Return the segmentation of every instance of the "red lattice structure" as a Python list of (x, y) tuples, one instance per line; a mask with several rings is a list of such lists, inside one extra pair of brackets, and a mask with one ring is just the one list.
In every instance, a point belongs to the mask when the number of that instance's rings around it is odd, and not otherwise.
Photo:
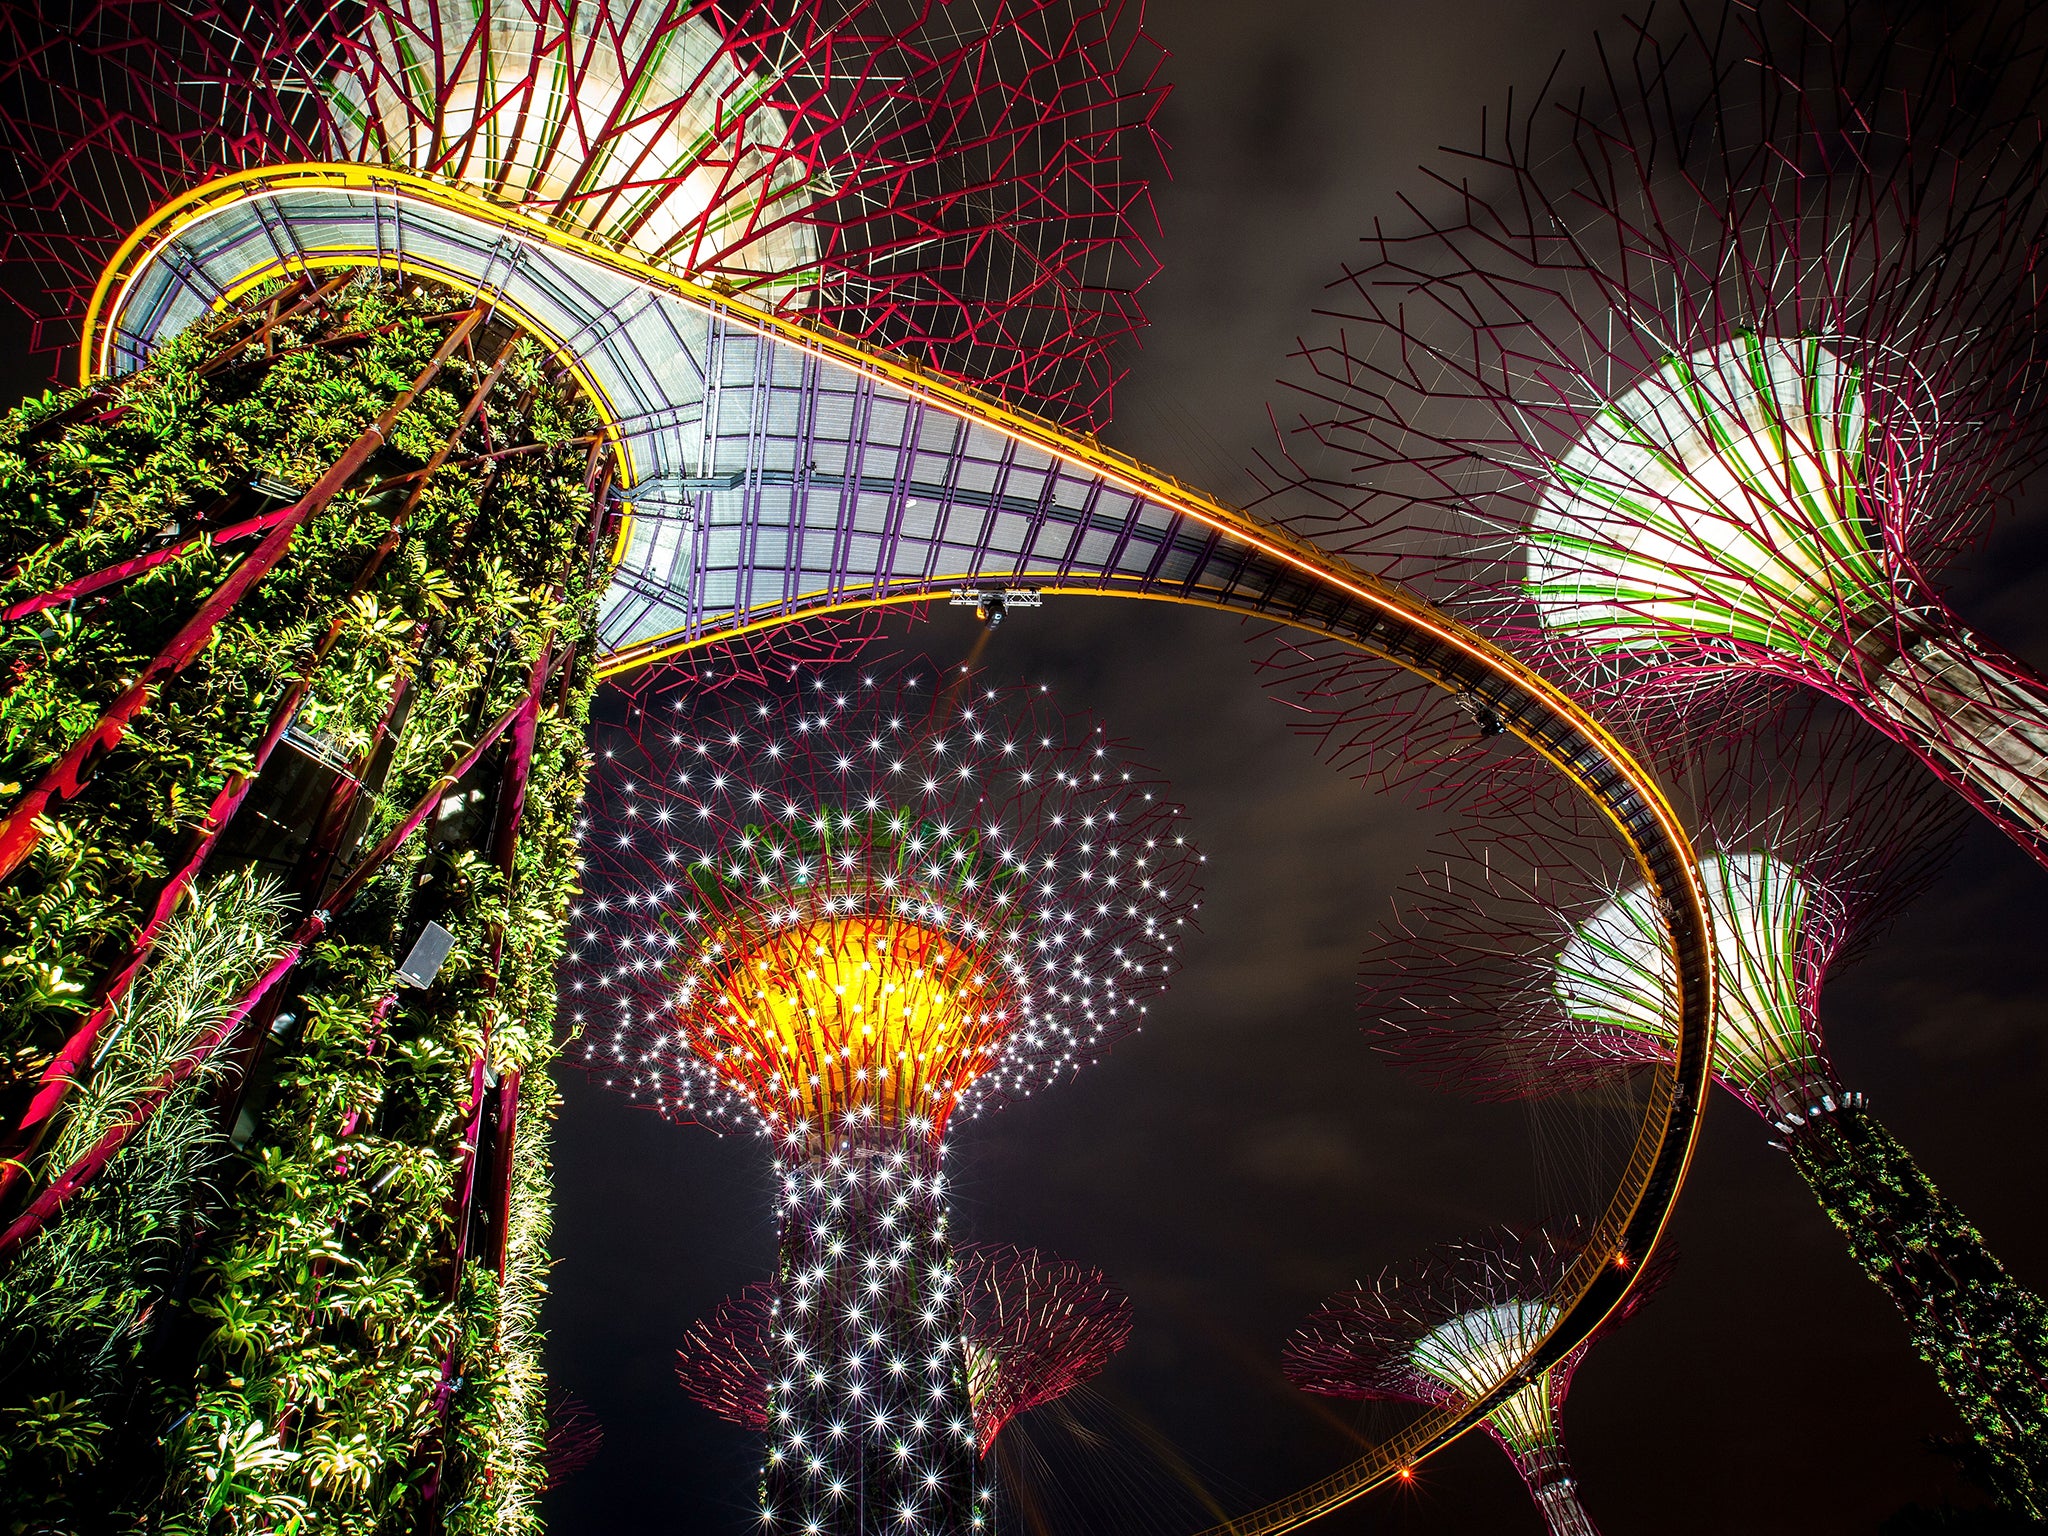
[[(1468, 1401), (1499, 1377), (1502, 1360), (1520, 1359), (1554, 1322), (1553, 1288), (1582, 1246), (1574, 1229), (1525, 1233), (1503, 1228), (1474, 1241), (1447, 1245), (1323, 1302), (1286, 1343), (1282, 1369), (1301, 1390), (1325, 1396), (1382, 1399), (1437, 1406)], [(1619, 1310), (1581, 1344), (1506, 1400), (1484, 1421), (1487, 1432), (1509, 1454), (1554, 1536), (1594, 1536), (1595, 1528), (1581, 1502), (1558, 1422), (1575, 1372), (1593, 1343), (1636, 1311), (1668, 1277), (1671, 1262), (1660, 1253)]]
[(623, 727), (597, 735), (598, 761), (579, 831), (582, 886), (564, 971), (567, 1018), (584, 1030), (584, 1064), (600, 1081), (674, 1121), (768, 1134), (789, 1154), (904, 1132), (936, 1146), (958, 1108), (975, 1115), (1072, 1075), (1144, 1022), (1200, 909), (1202, 856), (1166, 786), (1088, 716), (1062, 712), (1043, 689), (998, 688), (911, 662), (883, 670), (810, 671), (776, 678), (774, 691), (722, 690), (700, 707), (691, 687), (650, 696)]
[[(1911, 751), (2037, 858), (2048, 862), (2048, 687), (2031, 667), (1970, 631), (1941, 598), (1936, 576), (2002, 510), (2042, 455), (2044, 191), (2043, 55), (2020, 7), (1988, 7), (1950, 29), (1834, 5), (1803, 12), (1741, 4), (1630, 32), (1587, 94), (1550, 93), (1438, 169), (1401, 229), (1376, 230), (1329, 298), (1333, 335), (1300, 351), (1270, 483), (1301, 495), (1291, 526), (1366, 565), (1425, 588), (1608, 708), (1659, 723), (1687, 717), (1745, 729), (1795, 685), (1834, 695)], [(1445, 751), (1468, 755), (1492, 708), (1488, 699), (1359, 708), (1359, 663), (1322, 644), (1282, 642), (1272, 678), (1336, 759), (1392, 778)]]
[(1100, 1373), (1129, 1340), (1132, 1328), (1132, 1302), (1097, 1269), (1013, 1245), (965, 1244), (959, 1258), (973, 1357), (968, 1376), (979, 1446), (985, 1456), (1004, 1425), (1019, 1414), (1059, 1398)]
[(602, 1449), (603, 1435), (602, 1425), (580, 1399), (570, 1398), (550, 1410), (543, 1454), (546, 1489), (552, 1490), (589, 1465)]
[[(1381, 1049), (1486, 1098), (1522, 1098), (1585, 1090), (1669, 1054), (1672, 975), (1663, 954), (1643, 941), (1643, 923), (1655, 923), (1655, 897), (1618, 858), (1595, 818), (1556, 795), (1524, 798), (1520, 816), (1501, 809), (1450, 838), (1433, 863), (1410, 878), (1398, 918), (1380, 929), (1361, 966), (1362, 1007)], [(1720, 1013), (1712, 1067), (1717, 1080), (1767, 1121), (1850, 1097), (1835, 1083), (1822, 1039), (1819, 998), (1831, 969), (1866, 946), (1938, 870), (1963, 810), (1891, 743), (1870, 734), (1847, 711), (1799, 707), (1764, 735), (1720, 749), (1681, 739), (1648, 760), (1667, 781), (1693, 832), (1716, 925)]]
[(865, 654), (890, 625), (885, 610), (869, 609), (823, 618), (792, 621), (697, 649), (685, 659), (646, 666), (613, 679), (611, 687), (641, 714), (651, 702), (675, 715), (679, 707), (697, 709), (714, 694), (727, 688), (771, 692), (799, 678), (850, 665)]
[[(2036, 1517), (2048, 1504), (2048, 1465), (2039, 1384), (2048, 1368), (2048, 1302), (2015, 1282), (1964, 1214), (1937, 1189), (1856, 1092), (1842, 1087), (1827, 1056), (1821, 1002), (1828, 975), (1872, 940), (1932, 874), (1965, 808), (1904, 754), (1841, 710), (1823, 724), (1796, 710), (1776, 739), (1752, 740), (1701, 768), (1689, 743), (1675, 742), (1655, 768), (1685, 791), (1716, 935), (1717, 1030), (1710, 1067), (1716, 1080), (1764, 1122), (1868, 1276), (1889, 1296), (1970, 1432), (1963, 1454), (1973, 1476), (2012, 1512)], [(1363, 969), (1366, 1014), (1381, 1049), (1486, 1098), (1532, 1098), (1593, 1089), (1670, 1052), (1674, 972), (1654, 942), (1658, 900), (1632, 873), (1609, 866), (1588, 838), (1594, 828), (1560, 802), (1517, 826), (1477, 828), (1418, 880), (1401, 922), (1383, 931)]]
[[(987, 1455), (1004, 1425), (1021, 1413), (1056, 1399), (1098, 1374), (1130, 1338), (1132, 1303), (1096, 1269), (1012, 1245), (966, 1244), (956, 1252), (969, 1344), (968, 1386), (980, 1454)], [(678, 1378), (691, 1398), (725, 1420), (753, 1430), (766, 1430), (777, 1296), (775, 1285), (761, 1281), (728, 1298), (690, 1329), (678, 1354)]]
[(219, 175), (311, 161), (409, 172), (461, 187), (641, 259), (833, 326), (1083, 424), (1105, 414), (1116, 370), (1111, 351), (1143, 323), (1135, 294), (1156, 268), (1147, 244), (1162, 53), (1145, 32), (1138, 0), (705, 0), (492, 0), (473, 9), (412, 0), (330, 5), (308, 0), (87, 0), (66, 20), (33, 3), (0, 7), (0, 158), (9, 167), (0, 258), (33, 262), (49, 293), (32, 307), (46, 345), (66, 345), (111, 254), (150, 209)]

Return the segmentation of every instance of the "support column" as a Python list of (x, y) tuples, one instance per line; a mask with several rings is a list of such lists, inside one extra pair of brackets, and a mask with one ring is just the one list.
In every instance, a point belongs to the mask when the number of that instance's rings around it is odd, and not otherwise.
[(1957, 1205), (1945, 1198), (1903, 1147), (1866, 1108), (1844, 1102), (1834, 1113), (1810, 1113), (1788, 1138), (1789, 1153), (1831, 1221), (1841, 1230), (1859, 1267), (1890, 1296), (1907, 1323), (1915, 1349), (1931, 1366), (1968, 1427), (1971, 1442), (1962, 1448), (1970, 1473), (2010, 1511), (2038, 1518), (2048, 1514), (2048, 1304), (2010, 1276)]
[(993, 1479), (980, 1468), (967, 1380), (964, 1309), (947, 1224), (939, 1149), (910, 1136), (813, 1155), (781, 1169), (779, 1291), (772, 1315), (767, 1441), (761, 1497), (764, 1526), (796, 1536), (856, 1536), (867, 1531), (964, 1533), (989, 1528)]

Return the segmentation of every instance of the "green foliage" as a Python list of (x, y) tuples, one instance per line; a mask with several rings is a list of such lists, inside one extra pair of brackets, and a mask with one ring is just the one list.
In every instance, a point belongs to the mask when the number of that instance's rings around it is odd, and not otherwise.
[[(257, 348), (210, 374), (203, 367), (262, 314), (256, 306), (225, 330), (192, 327), (146, 368), (112, 384), (23, 407), (0, 426), (0, 600), (23, 600), (160, 547), (168, 532), (227, 526), (278, 504), (252, 487), (258, 477), (309, 486), (427, 361), (444, 331), (428, 319), (442, 304), (388, 285), (361, 284), (337, 313), (316, 312), (280, 329), (274, 357)], [(0, 1043), (18, 1061), (61, 1040), (82, 1004), (36, 986), (40, 973), (93, 974), (134, 931), (141, 894), (164, 873), (186, 830), (250, 753), (296, 656), (341, 597), (367, 549), (388, 525), (388, 499), (351, 492), (294, 542), (294, 557), (244, 601), (198, 660), (165, 689), (99, 779), (60, 814), (68, 824), (91, 827), (94, 861), (87, 869), (41, 856), (0, 894), (0, 952), (20, 961), (0, 999)], [(138, 578), (0, 630), (0, 666), (9, 678), (0, 706), (0, 784), (30, 785), (101, 713), (251, 547), (200, 541), (184, 555)], [(319, 700), (368, 699), (352, 675), (361, 662), (350, 647), (315, 687)], [(95, 905), (94, 922), (37, 922), (64, 880)], [(369, 333), (358, 344), (317, 345), (326, 330)], [(400, 471), (414, 463), (389, 450), (375, 460), (378, 471)], [(444, 414), (459, 409), (441, 389), (429, 393)]]
[[(194, 1211), (219, 1171), (225, 1144), (207, 1104), (212, 1074), (200, 1073), (182, 1083), (93, 1186), (0, 1277), (0, 1331), (4, 1331), (5, 1387), (0, 1387), (0, 1472), (17, 1497), (68, 1502), (82, 1476), (90, 1484), (106, 1432), (133, 1386), (149, 1322), (177, 1270)], [(168, 924), (152, 965), (122, 1005), (93, 1074), (43, 1161), (49, 1171), (65, 1168), (122, 1117), (199, 1032), (218, 1020), (272, 957), (286, 914), (274, 884), (239, 871), (199, 894)]]
[(1969, 1440), (1955, 1448), (1967, 1472), (2010, 1513), (2033, 1519), (2048, 1517), (2048, 1304), (2012, 1279), (1959, 1209), (1943, 1197), (1898, 1141), (1865, 1111), (1847, 1109), (1809, 1122), (1792, 1143), (1793, 1157), (1831, 1220), (1845, 1234), (1856, 1262), (1891, 1297), (1908, 1324), (1915, 1350), (1931, 1365), (1965, 1423)]
[[(267, 1041), (237, 1040), (223, 1084), (188, 1083), (29, 1253), (90, 1244), (98, 1207), (142, 1198), (137, 1155), (163, 1124), (207, 1151), (169, 1202), (156, 1270), (127, 1238), (96, 1248), (116, 1284), (150, 1300), (125, 1312), (113, 1392), (82, 1392), (40, 1355), (0, 1375), (0, 1403), (16, 1403), (28, 1467), (0, 1497), (16, 1517), (90, 1504), (97, 1519), (169, 1532), (414, 1532), (437, 1520), (464, 1531), (531, 1529), (543, 1430), (537, 1311), (545, 1287), (555, 963), (565, 929), (592, 678), (588, 664), (549, 683), (509, 882), (488, 845), (509, 746), (495, 747), (294, 970), (279, 1004), (294, 1023)], [(0, 1033), (17, 1073), (37, 1072), (89, 1001), (212, 797), (249, 753), (313, 639), (337, 616), (342, 632), (295, 717), (369, 782), (348, 840), (363, 850), (402, 820), (478, 733), (524, 697), (535, 663), (589, 637), (602, 579), (587, 550), (589, 412), (559, 388), (541, 349), (520, 342), (482, 413), (431, 477), (403, 479), (447, 445), (497, 346), (453, 358), (328, 516), (302, 531), (286, 561), (242, 602), (194, 667), (164, 690), (0, 899)], [(217, 369), (205, 366), (260, 322), (263, 295), (209, 331), (192, 331), (131, 380), (27, 404), (0, 427), (0, 547), (19, 565), (0, 591), (4, 603), (149, 549), (166, 521), (229, 523), (263, 506), (246, 487), (256, 474), (308, 485), (416, 373), (444, 334), (448, 295), (365, 281)], [(0, 776), (29, 781), (222, 578), (246, 546), (206, 545), (49, 623), (17, 692), (0, 701)], [(522, 1073), (520, 1139), (506, 1278), (458, 1253), (457, 1202), (479, 1061), (492, 1074)], [(128, 1031), (86, 1087), (46, 1164), (88, 1143), (212, 1015), (158, 985), (147, 1037)], [(402, 950), (430, 918), (456, 935), (456, 949), (431, 990), (391, 992)], [(362, 593), (349, 593), (368, 551), (413, 494), (404, 540)], [(33, 1292), (47, 1332), (85, 1290), (62, 1276)], [(229, 1150), (222, 1132), (239, 1099), (247, 1145)], [(316, 898), (296, 889), (294, 919)]]
[(1912, 1504), (1889, 1517), (1878, 1526), (1878, 1536), (2048, 1536), (2048, 1523), (2008, 1514), (2000, 1510), (1980, 1508), (1964, 1509), (1947, 1504), (1932, 1508)]
[[(105, 1132), (127, 1118), (137, 1100), (180, 1060), (201, 1036), (218, 1027), (244, 992), (278, 956), (291, 913), (276, 881), (245, 868), (222, 878), (196, 897), (158, 939), (148, 969), (117, 1007), (100, 1044), (99, 1058), (87, 1080), (76, 1090), (62, 1130), (45, 1156), (46, 1171), (53, 1175), (89, 1152)], [(218, 1058), (195, 1079), (202, 1082), (219, 1072)]]
[[(500, 1287), (474, 1271), (468, 1282), (479, 1289), (495, 1289), (494, 1328), (486, 1330), (482, 1308), (467, 1313), (463, 1342), (464, 1374), (475, 1385), (462, 1416), (463, 1441), (477, 1458), (479, 1471), (468, 1480), (467, 1496), (447, 1512), (449, 1536), (518, 1536), (543, 1529), (537, 1502), (546, 1485), (547, 1393), (539, 1318), (548, 1283), (552, 1174), (544, 1131), (521, 1136), (519, 1162), (515, 1165), (505, 1280)], [(522, 1078), (519, 1115), (521, 1123), (538, 1128), (550, 1124), (560, 1101), (546, 1073)]]
[(88, 1406), (60, 1391), (41, 1395), (6, 1416), (4, 1438), (0, 1438), (0, 1477), (68, 1480), (88, 1473), (98, 1456), (107, 1426)]

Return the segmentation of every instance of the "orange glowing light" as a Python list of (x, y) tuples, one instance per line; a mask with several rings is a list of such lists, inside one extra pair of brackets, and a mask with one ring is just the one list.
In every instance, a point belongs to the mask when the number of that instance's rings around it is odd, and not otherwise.
[(779, 1124), (802, 1122), (813, 1134), (828, 1134), (852, 1124), (889, 1126), (921, 1121), (936, 1138), (960, 1095), (995, 1061), (1017, 1017), (1012, 990), (988, 954), (939, 929), (900, 915), (865, 915), (798, 922), (769, 934), (719, 935), (727, 951), (717, 985), (703, 990), (688, 1008), (684, 1026), (712, 1043), (703, 1054), (726, 1081)]

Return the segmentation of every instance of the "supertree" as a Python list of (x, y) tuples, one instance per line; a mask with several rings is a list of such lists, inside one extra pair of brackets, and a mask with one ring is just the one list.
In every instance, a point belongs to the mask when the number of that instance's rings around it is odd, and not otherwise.
[(571, 1398), (550, 1411), (542, 1460), (546, 1471), (546, 1487), (551, 1490), (588, 1465), (602, 1449), (603, 1428), (580, 1400)]
[(61, 338), (76, 327), (114, 252), (154, 206), (210, 179), (307, 163), (416, 173), (674, 271), (930, 361), (983, 385), (1087, 420), (1104, 410), (1113, 378), (1106, 351), (1143, 322), (1133, 294), (1151, 274), (1145, 166), (1127, 163), (1161, 99), (1157, 52), (1129, 0), (832, 0), (824, 6), (694, 0), (364, 0), (343, 7), (281, 0), (246, 7), (201, 1), (90, 0), (59, 26), (45, 6), (7, 8), (0, 108), (13, 168), (1, 256), (37, 264), (56, 303), (30, 306)]
[[(979, 1453), (986, 1458), (1003, 1426), (1020, 1413), (1059, 1398), (1098, 1373), (1128, 1340), (1132, 1326), (1130, 1301), (1097, 1270), (1013, 1245), (961, 1244), (955, 1251), (955, 1277), (965, 1317), (968, 1391)], [(705, 1408), (742, 1427), (767, 1431), (780, 1308), (775, 1285), (759, 1281), (724, 1301), (689, 1330), (679, 1354), (678, 1375), (686, 1392)]]
[[(1324, 1396), (1391, 1400), (1435, 1406), (1468, 1402), (1486, 1394), (1551, 1332), (1560, 1317), (1554, 1292), (1582, 1245), (1573, 1231), (1561, 1228), (1524, 1234), (1505, 1228), (1477, 1240), (1450, 1244), (1324, 1301), (1286, 1342), (1282, 1368), (1299, 1389)], [(1483, 1421), (1487, 1433), (1508, 1453), (1553, 1536), (1595, 1536), (1596, 1527), (1582, 1505), (1559, 1422), (1574, 1373), (1594, 1341), (1632, 1314), (1660, 1286), (1670, 1267), (1661, 1256), (1651, 1262), (1623, 1305), (1587, 1339), (1503, 1400)]]
[[(1824, 1049), (1820, 997), (1830, 970), (1870, 940), (1933, 870), (1960, 808), (1890, 745), (1840, 713), (1824, 726), (1796, 717), (1778, 734), (1694, 766), (1688, 788), (1717, 939), (1719, 1023), (1712, 1060), (1714, 1079), (1767, 1123), (1863, 1270), (1891, 1298), (1969, 1431), (1962, 1456), (1982, 1483), (2014, 1510), (2038, 1514), (2047, 1501), (2048, 1305), (2011, 1278), (1961, 1212), (1944, 1198), (1858, 1094), (1839, 1085)], [(1522, 827), (1497, 822), (1462, 839), (1421, 879), (1404, 919), (1378, 939), (1362, 971), (1367, 1009), (1384, 1048), (1493, 1097), (1534, 1097), (1587, 1088), (1669, 1051), (1673, 975), (1658, 946), (1654, 893), (1607, 870), (1575, 811), (1537, 806)], [(1661, 766), (1684, 780), (1689, 749), (1678, 745)]]
[(992, 1493), (976, 1470), (972, 1331), (948, 1228), (944, 1151), (948, 1124), (1070, 1075), (1143, 1019), (1196, 909), (1199, 860), (1159, 782), (1123, 760), (1099, 727), (1055, 714), (1044, 691), (979, 689), (960, 676), (944, 689), (913, 667), (895, 677), (804, 678), (793, 696), (746, 701), (723, 693), (698, 712), (648, 710), (638, 730), (604, 743), (583, 832), (585, 894), (577, 910), (566, 996), (592, 1076), (672, 1120), (757, 1132), (774, 1148), (780, 1238), (761, 1518), (771, 1530), (980, 1529)]
[(612, 651), (622, 551), (674, 552), (664, 508), (707, 505), (734, 476), (707, 458), (705, 421), (783, 419), (740, 403), (762, 327), (917, 377), (930, 361), (1082, 422), (1107, 399), (1106, 347), (1138, 318), (1129, 290), (1147, 275), (1145, 183), (1117, 155), (1149, 140), (1157, 54), (1122, 3), (572, 4), (156, 5), (1, 8), (0, 177), (8, 259), (36, 267), (46, 340), (82, 335), (79, 385), (28, 403), (0, 426), (0, 744), (0, 1260), (10, 1265), (0, 1389), (9, 1518), (86, 1525), (190, 1506), (240, 1521), (328, 1520), (337, 1529), (503, 1528), (525, 1519), (547, 1473), (538, 1309), (545, 1274), (556, 960), (573, 876), (568, 847), (597, 672)]
[[(1595, 90), (1540, 100), (1438, 170), (1401, 231), (1376, 230), (1335, 288), (1336, 338), (1304, 348), (1275, 479), (1312, 493), (1293, 526), (1328, 546), (1431, 587), (1487, 631), (1571, 678), (1588, 696), (1651, 721), (1688, 716), (1740, 728), (1794, 684), (1835, 696), (1913, 753), (2039, 860), (2048, 858), (2048, 688), (2035, 670), (1970, 630), (1945, 604), (1934, 578), (2006, 503), (2043, 451), (2040, 265), (2048, 229), (2040, 100), (2043, 60), (2022, 7), (1982, 7), (1967, 20), (1735, 3), (1639, 24), (1621, 51), (1602, 51)], [(1286, 659), (1285, 688), (1336, 691), (1345, 665), (1324, 647)], [(1340, 752), (1387, 728), (1411, 757), (1430, 741), (1380, 712), (1361, 735), (1338, 724)]]
[(479, 1529), (538, 1490), (541, 1390), (536, 1320), (545, 1261), (554, 963), (568, 897), (569, 824), (583, 770), (597, 596), (597, 422), (584, 395), (538, 346), (470, 301), (393, 284), (257, 292), (111, 387), (33, 402), (8, 419), (6, 696), (0, 884), (6, 1130), (0, 1227), (8, 1461), (0, 1501), (14, 1520), (74, 1529), (218, 1500), (240, 1518), (288, 1522), (319, 1500), (350, 1530), (409, 1524), (435, 1505)]

